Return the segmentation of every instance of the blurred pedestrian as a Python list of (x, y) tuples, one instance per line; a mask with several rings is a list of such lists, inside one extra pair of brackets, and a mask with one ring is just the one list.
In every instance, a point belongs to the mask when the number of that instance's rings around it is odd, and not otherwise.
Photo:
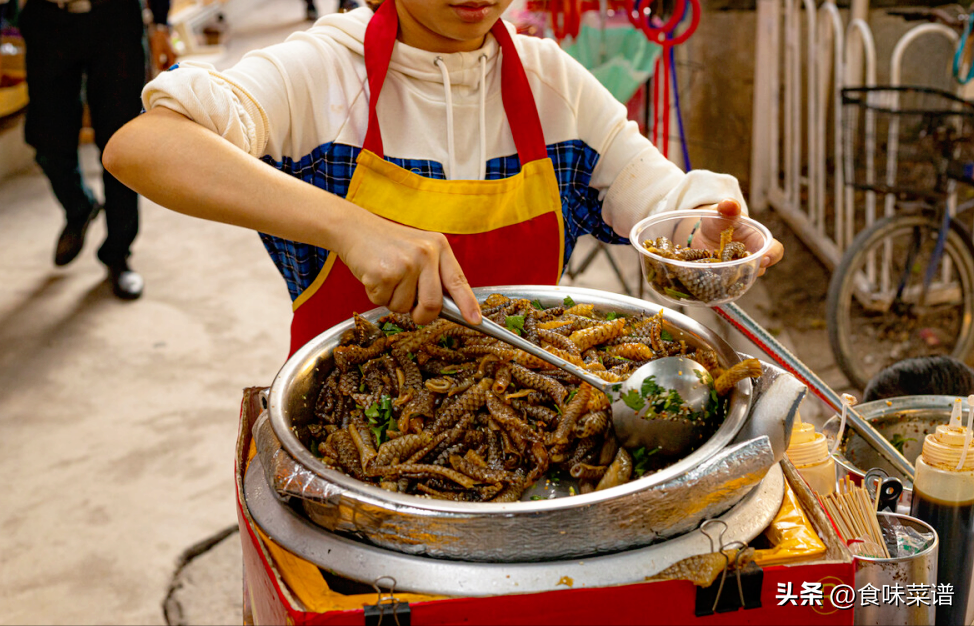
[[(351, 11), (359, 7), (359, 3), (355, 0), (338, 0), (337, 12), (341, 13)], [(318, 20), (319, 14), (315, 4), (315, 0), (305, 0), (306, 4), (306, 18), (310, 21)]]
[[(20, 29), (26, 43), (26, 64), (29, 100), (25, 133), (26, 142), (36, 149), (35, 159), (50, 182), (53, 192), (65, 211), (66, 223), (58, 239), (54, 262), (61, 267), (73, 261), (82, 249), (87, 229), (100, 210), (104, 209), (108, 232), (97, 256), (108, 269), (114, 294), (123, 299), (136, 299), (143, 293), (143, 278), (129, 267), (130, 249), (138, 231), (138, 195), (104, 171), (104, 204), (98, 202), (84, 180), (79, 166), (78, 144), (82, 121), (83, 101), (88, 103), (97, 146), (102, 150), (113, 133), (141, 112), (140, 92), (147, 78), (146, 35), (141, 0), (27, 0), (20, 16)], [(153, 66), (163, 70), (176, 60), (170, 44), (168, 23), (169, 0), (151, 0), (153, 22), (147, 31)]]

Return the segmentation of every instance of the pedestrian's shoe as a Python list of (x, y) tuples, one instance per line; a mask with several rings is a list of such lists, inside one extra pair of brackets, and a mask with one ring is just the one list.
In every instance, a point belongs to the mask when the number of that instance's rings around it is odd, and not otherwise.
[(102, 207), (100, 204), (95, 204), (86, 220), (82, 223), (78, 224), (73, 224), (70, 222), (64, 227), (58, 239), (54, 261), (56, 266), (65, 266), (74, 260), (82, 250), (87, 229)]
[(144, 287), (144, 281), (141, 275), (133, 270), (128, 266), (127, 262), (124, 261), (120, 263), (114, 264), (108, 266), (113, 293), (119, 298), (125, 300), (131, 300), (138, 299), (142, 294)]

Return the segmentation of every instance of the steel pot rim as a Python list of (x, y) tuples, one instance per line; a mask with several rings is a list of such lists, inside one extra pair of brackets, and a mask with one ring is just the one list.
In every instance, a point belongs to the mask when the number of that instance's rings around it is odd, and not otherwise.
[[(562, 498), (504, 503), (477, 503), (449, 501), (391, 492), (355, 479), (343, 473), (329, 469), (303, 445), (291, 428), (292, 420), (289, 410), (282, 401), (294, 379), (300, 375), (310, 375), (316, 368), (323, 346), (337, 340), (343, 332), (353, 327), (355, 323), (350, 319), (321, 333), (294, 353), (277, 374), (268, 394), (268, 408), (272, 428), (286, 451), (303, 466), (343, 491), (341, 495), (383, 508), (393, 504), (398, 510), (409, 510), (416, 514), (464, 517), (497, 515), (504, 516), (541, 513), (595, 505), (625, 497), (664, 483), (684, 474), (718, 452), (732, 442), (748, 417), (753, 393), (750, 378), (741, 381), (732, 394), (730, 409), (724, 423), (710, 439), (689, 455), (654, 474), (602, 491)], [(665, 308), (664, 321), (689, 335), (700, 338), (716, 351), (722, 362), (732, 365), (740, 361), (740, 357), (727, 342), (702, 324), (674, 310), (646, 301), (609, 292), (578, 287), (518, 285), (479, 287), (473, 291), (479, 301), (493, 293), (501, 293), (513, 297), (561, 301), (566, 296), (604, 308), (614, 305), (653, 314)], [(389, 312), (381, 306), (362, 315), (374, 320)]]
[[(966, 397), (943, 395), (911, 395), (871, 401), (855, 406), (866, 421), (875, 421), (890, 415), (912, 410), (934, 410), (943, 409), (949, 414), (956, 398), (962, 398), (962, 408), (965, 413), (969, 410)], [(850, 474), (861, 478), (865, 477), (865, 471), (853, 464), (844, 454), (842, 447), (836, 449), (833, 458), (837, 464)], [(825, 421), (822, 427), (823, 434), (834, 438), (840, 419), (838, 415), (834, 414)], [(903, 493), (912, 493), (912, 484), (908, 481), (903, 481)]]

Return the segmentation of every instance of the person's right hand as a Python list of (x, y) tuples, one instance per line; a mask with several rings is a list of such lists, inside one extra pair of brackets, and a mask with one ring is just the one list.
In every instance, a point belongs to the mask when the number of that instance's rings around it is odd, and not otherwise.
[(481, 320), (479, 305), (445, 236), (441, 233), (424, 231), (401, 225), (361, 210), (355, 225), (342, 240), (342, 249), (336, 251), (355, 277), (362, 282), (370, 299), (374, 304), (386, 307), (395, 312), (411, 312), (413, 320), (418, 324), (428, 324), (440, 314), (444, 290), (451, 295), (467, 321), (476, 324)]

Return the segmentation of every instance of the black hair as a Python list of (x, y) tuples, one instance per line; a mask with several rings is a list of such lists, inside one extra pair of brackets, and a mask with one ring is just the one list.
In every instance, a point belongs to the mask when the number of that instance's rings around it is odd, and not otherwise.
[(937, 395), (966, 396), (974, 392), (974, 370), (963, 362), (950, 356), (933, 356), (907, 359), (896, 363), (882, 370), (868, 382), (863, 397), (863, 402), (909, 395)]

